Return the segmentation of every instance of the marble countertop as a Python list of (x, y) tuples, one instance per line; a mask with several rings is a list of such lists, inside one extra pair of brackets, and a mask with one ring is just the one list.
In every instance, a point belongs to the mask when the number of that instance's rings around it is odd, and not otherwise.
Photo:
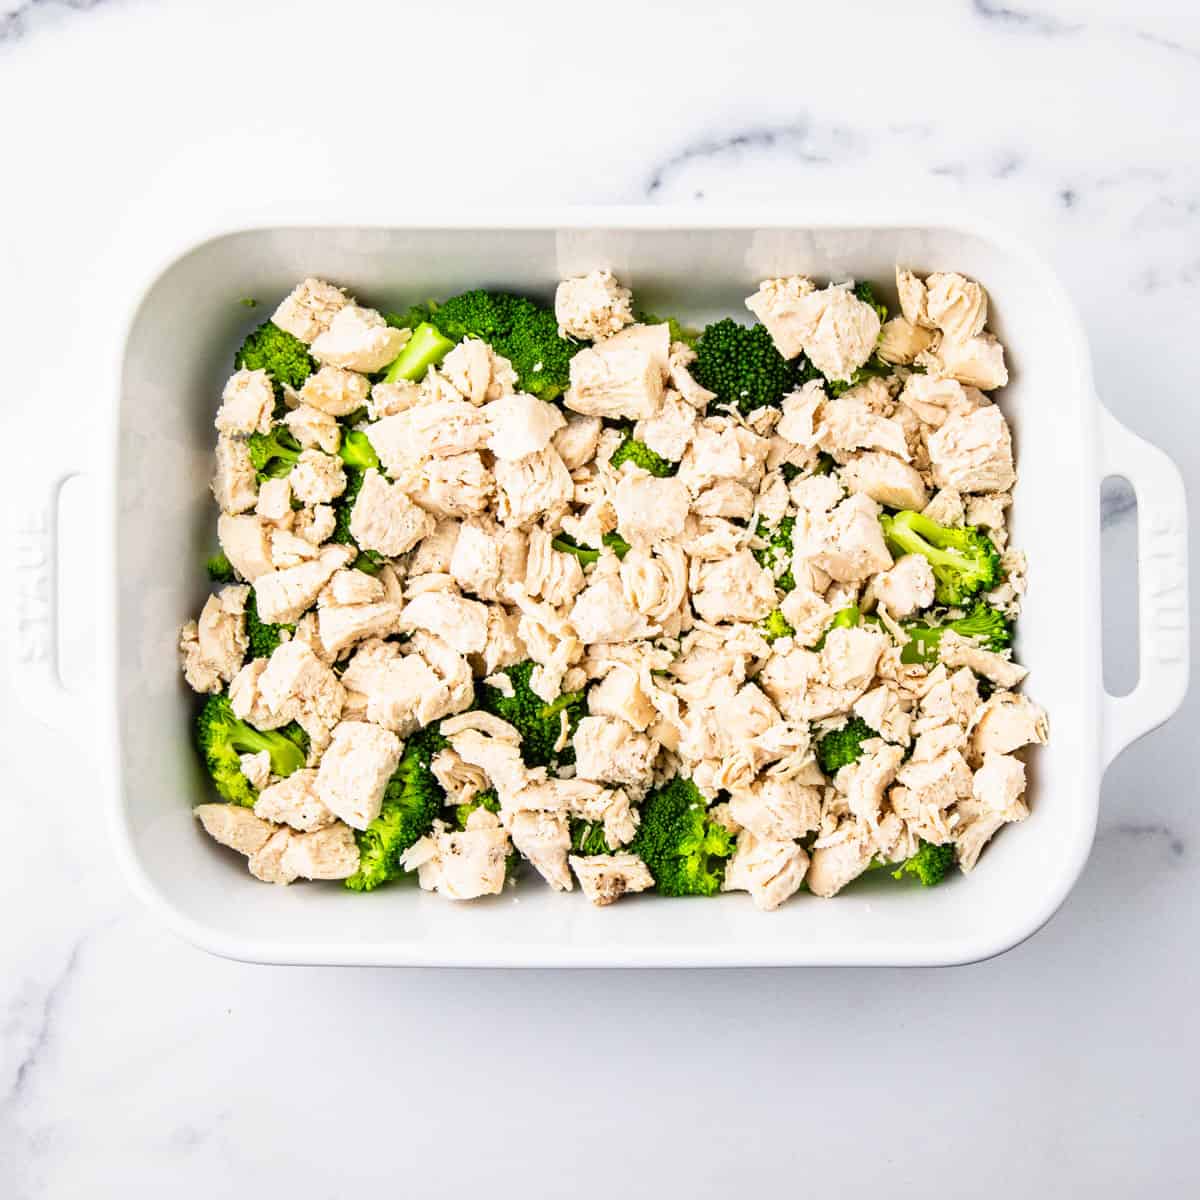
[[(1178, 719), (1128, 750), (1106, 774), (1096, 849), (1076, 890), (1042, 933), (998, 960), (953, 970), (587, 973), (283, 969), (222, 962), (175, 940), (133, 899), (116, 871), (90, 787), (97, 763), (86, 736), (67, 743), (29, 718), (5, 678), (0, 686), (0, 778), (9, 848), (0, 883), (0, 1196), (12, 1200), (118, 1194), (344, 1196), (381, 1183), (418, 1195), (645, 1194), (668, 1187), (706, 1196), (813, 1189), (840, 1197), (924, 1195), (930, 1174), (953, 1197), (1191, 1195), (1198, 1189), (1200, 832), (1194, 689)], [(1103, 401), (1134, 430), (1170, 449), (1193, 486), (1200, 480), (1200, 425), (1193, 383), (1200, 262), (1200, 10), (1179, 3), (1022, 0), (888, 4), (607, 4), (592, 19), (558, 3), (441, 5), (444, 28), (383, 3), (0, 0), (0, 112), (5, 113), (0, 318), (7, 358), (1, 420), (9, 445), (51, 409), (84, 445), (98, 404), (85, 363), (112, 315), (103, 300), (150, 216), (194, 226), (304, 198), (319, 208), (383, 188), (397, 204), (796, 203), (853, 194), (967, 208), (1025, 234), (1056, 266), (1087, 322)], [(1134, 507), (1124, 488), (1105, 493), (1107, 678), (1132, 682)], [(102, 567), (88, 537), (86, 482), (65, 499), (65, 675), (85, 686), (95, 630), (88, 585)], [(21, 354), (44, 321), (60, 323), (53, 362)], [(521, 147), (521, 114), (537, 124), (531, 147)], [(394, 118), (413, 117), (416, 152)]]

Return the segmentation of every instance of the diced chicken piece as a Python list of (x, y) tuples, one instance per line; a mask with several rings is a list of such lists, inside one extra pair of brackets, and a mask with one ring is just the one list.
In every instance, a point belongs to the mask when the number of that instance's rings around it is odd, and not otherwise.
[(513, 392), (517, 381), (516, 373), (510, 361), (495, 353), (483, 340), (467, 337), (448, 353), (440, 365), (440, 370), (447, 380), (473, 405), (479, 406)]
[(243, 775), (255, 790), (262, 790), (268, 786), (271, 775), (271, 766), (270, 753), (264, 750), (253, 754), (243, 754), (239, 755), (240, 768)]
[(931, 760), (911, 760), (896, 772), (897, 788), (893, 788), (890, 797), (893, 809), (906, 821), (916, 824), (920, 832), (927, 834), (926, 840), (944, 841), (946, 836), (934, 837), (940, 826), (940, 815), (956, 803), (971, 794), (972, 781), (971, 772), (960, 752), (952, 749)]
[(632, 324), (604, 341), (604, 351), (625, 350), (638, 350), (647, 353), (655, 365), (665, 376), (669, 368), (671, 345), (669, 324), (664, 322), (655, 324)]
[(816, 447), (817, 438), (818, 412), (828, 398), (821, 380), (813, 380), (783, 398), (781, 405), (782, 416), (775, 429), (775, 434), (791, 443), (803, 447)]
[(418, 479), (409, 488), (409, 493), (418, 504), (437, 517), (467, 517), (484, 513), (492, 502), (495, 492), (495, 480), (477, 451), (453, 456), (429, 459), (421, 468)]
[(965, 511), (961, 495), (953, 489), (940, 489), (921, 512), (928, 518), (944, 526), (962, 526), (965, 522)]
[(850, 813), (869, 828), (876, 829), (881, 818), (885, 791), (895, 778), (905, 753), (902, 747), (888, 744), (872, 738), (873, 748), (864, 754), (854, 763), (840, 769), (836, 778), (837, 789), (845, 794)]
[(692, 604), (698, 615), (708, 623), (762, 620), (776, 605), (776, 589), (774, 577), (770, 570), (759, 565), (751, 551), (743, 549), (728, 558), (712, 563), (694, 564)]
[(983, 848), (999, 828), (1008, 823), (1024, 820), (1028, 814), (1028, 809), (1022, 798), (1025, 787), (1024, 764), (1014, 757), (990, 752), (985, 755), (983, 766), (975, 772), (971, 800), (960, 803), (957, 810), (962, 822), (956, 831), (956, 854), (960, 868), (966, 873), (973, 869)]
[(748, 789), (734, 792), (728, 803), (729, 814), (738, 825), (749, 830), (757, 837), (768, 841), (791, 842), (818, 828), (820, 823), (821, 791), (818, 787), (809, 786), (790, 778), (786, 779), (768, 775), (759, 779)]
[(802, 302), (816, 291), (815, 286), (809, 279), (800, 276), (764, 280), (755, 294), (745, 300), (746, 306), (766, 327), (781, 355), (787, 359), (795, 358), (804, 350), (804, 336), (809, 324), (807, 312)]
[(889, 613), (896, 619), (908, 617), (918, 610), (929, 607), (933, 603), (936, 582), (928, 559), (920, 554), (907, 554), (898, 559), (892, 568), (876, 576), (873, 581), (875, 594), (879, 601), (886, 605)]
[(294, 518), (291, 502), (291, 486), (287, 477), (279, 479), (266, 479), (260, 487), (255, 512), (262, 520), (276, 527), (290, 526)]
[(488, 605), (446, 592), (430, 591), (418, 595), (406, 604), (400, 615), (398, 627), (403, 632), (424, 629), (436, 635), (461, 654), (480, 653), (487, 641)]
[(897, 317), (883, 323), (877, 353), (882, 360), (888, 363), (905, 365), (910, 364), (923, 352), (928, 348), (932, 340), (932, 334), (929, 330), (913, 324), (904, 317)]
[(830, 898), (867, 870), (874, 856), (873, 842), (866, 830), (851, 826), (845, 830), (846, 836), (835, 842), (823, 845), (824, 839), (819, 839), (813, 849), (805, 881), (811, 893), (822, 898)]
[(188, 621), (181, 627), (178, 646), (180, 661), (187, 685), (200, 694), (209, 694), (219, 692), (222, 687), (221, 675), (214, 664), (205, 659), (199, 648), (197, 621)]
[(245, 609), (250, 589), (242, 584), (222, 587), (219, 592), (208, 597), (198, 622), (198, 650), (203, 659), (213, 667), (220, 678), (227, 682), (231, 681), (241, 666), (248, 647), (248, 641), (245, 629)]
[(365, 375), (336, 366), (325, 365), (309, 376), (298, 391), (301, 404), (317, 410), (335, 418), (346, 416), (366, 405), (371, 385)]
[(312, 880), (340, 880), (350, 877), (358, 870), (360, 859), (358, 846), (352, 831), (347, 825), (336, 823), (304, 833), (289, 833), (287, 843), (279, 864), (284, 875)]
[(607, 575), (599, 578), (594, 577), (587, 587), (576, 597), (568, 619), (582, 643), (612, 643), (627, 642), (650, 636), (657, 628), (627, 600), (619, 576)]
[(319, 546), (331, 537), (336, 527), (336, 518), (333, 508), (327, 505), (317, 505), (301, 509), (296, 515), (293, 530), (296, 534), (314, 545)]
[(412, 846), (400, 860), (406, 870), (417, 869), (421, 888), (457, 900), (471, 900), (482, 896), (500, 894), (503, 888), (509, 843), (507, 834), (493, 813), (481, 808), (475, 810), (468, 819), (466, 831), (449, 832), (441, 822), (435, 822), (435, 832)]
[(254, 508), (258, 493), (256, 472), (250, 459), (247, 444), (243, 441), (222, 435), (217, 438), (216, 453), (216, 468), (211, 487), (212, 492), (223, 514), (238, 514)]
[(277, 308), (271, 319), (274, 324), (307, 344), (311, 343), (328, 328), (335, 315), (351, 302), (344, 291), (318, 279), (310, 277), (301, 282)]
[(422, 402), (421, 390), (418, 384), (405, 380), (400, 380), (394, 383), (378, 382), (373, 384), (367, 404), (369, 418), (374, 421), (409, 410)]
[(616, 901), (624, 894), (644, 891), (654, 886), (654, 879), (644, 862), (635, 854), (623, 852), (609, 855), (570, 856), (569, 863), (579, 881), (581, 889), (590, 902), (597, 906), (606, 906)]
[(667, 631), (665, 627), (675, 621), (681, 621), (688, 587), (688, 569), (686, 554), (677, 546), (660, 544), (654, 554), (639, 548), (630, 549), (620, 563), (620, 577), (625, 597), (636, 609), (650, 620), (663, 625), (668, 636), (675, 636), (679, 630)]
[(447, 567), (449, 572), (463, 590), (489, 600), (497, 599), (501, 575), (501, 549), (498, 533), (479, 521), (467, 520), (459, 527)]
[(241, 369), (230, 377), (223, 390), (222, 401), (215, 420), (215, 426), (220, 433), (230, 435), (239, 434), (266, 433), (270, 431), (274, 406), (274, 390), (266, 371)]
[(588, 463), (594, 458), (603, 426), (601, 418), (572, 414), (567, 417), (566, 425), (555, 433), (552, 443), (568, 471), (574, 471)]
[(849, 492), (865, 494), (875, 501), (890, 508), (920, 511), (925, 507), (928, 497), (927, 489), (920, 473), (908, 463), (887, 452), (865, 452), (854, 457), (840, 469), (839, 476), (843, 485)]
[(809, 866), (809, 857), (803, 848), (791, 840), (770, 840), (759, 837), (746, 828), (738, 836), (734, 853), (727, 865), (722, 886), (723, 891), (746, 890), (750, 896), (759, 911), (773, 911), (798, 890), (803, 882)]
[(223, 512), (218, 519), (218, 540), (222, 550), (239, 576), (252, 583), (273, 569), (268, 533), (268, 529), (256, 515), (229, 515)]
[(973, 641), (948, 628), (939, 639), (938, 647), (940, 661), (949, 667), (967, 667), (977, 674), (983, 676), (1002, 689), (1013, 689), (1029, 674), (1025, 668), (1013, 662), (1003, 654), (981, 648)]
[(618, 718), (611, 717), (587, 716), (580, 721), (572, 741), (576, 753), (577, 777), (590, 780), (633, 785), (647, 784), (652, 774), (658, 747), (653, 740)]
[(926, 312), (931, 323), (943, 332), (946, 338), (962, 343), (981, 333), (987, 321), (988, 309), (986, 293), (979, 284), (956, 273), (933, 273), (926, 278)]
[(903, 316), (910, 324), (924, 328), (934, 328), (928, 312), (927, 301), (927, 290), (925, 282), (909, 270), (897, 266), (895, 272), (897, 289)]
[(313, 340), (311, 354), (318, 362), (368, 374), (380, 371), (397, 357), (410, 335), (407, 331), (389, 327), (377, 311), (349, 303), (334, 315), (327, 328)]
[(558, 407), (524, 393), (512, 393), (486, 405), (483, 411), (490, 430), (488, 447), (499, 459), (514, 461), (539, 452), (549, 446), (555, 434), (566, 426), (566, 420)]
[(944, 488), (951, 488), (961, 493), (1007, 491), (1015, 482), (1011, 438), (1007, 422), (997, 405), (987, 405), (965, 415), (951, 417), (927, 440), (935, 485)]
[(1006, 755), (1029, 744), (1045, 744), (1048, 739), (1048, 727), (1045, 711), (1024, 696), (1002, 690), (993, 694), (972, 717), (971, 740), (972, 760), (977, 763), (982, 762), (988, 753)]
[(766, 302), (752, 296), (746, 303), (763, 320), (782, 355), (793, 359), (802, 349), (816, 368), (830, 380), (849, 381), (855, 372), (871, 355), (879, 336), (881, 325), (878, 313), (873, 306), (858, 299), (847, 286), (832, 285), (820, 290), (812, 290), (778, 304), (773, 296)]
[(621, 719), (639, 731), (645, 731), (657, 717), (658, 713), (648, 694), (642, 687), (638, 672), (629, 666), (617, 664), (601, 680), (587, 691), (588, 711), (595, 716), (609, 716)]
[(961, 343), (945, 337), (938, 346), (932, 347), (919, 356), (919, 361), (935, 374), (948, 376), (964, 385), (988, 391), (1004, 386), (1008, 381), (1008, 373), (1004, 360), (1003, 345), (992, 334), (982, 334)]
[(248, 859), (248, 869), (253, 876), (263, 882), (284, 885), (290, 884), (298, 877), (294, 872), (290, 872), (284, 867), (283, 860), (292, 836), (291, 830), (274, 826), (271, 835), (265, 844)]
[(320, 798), (316, 790), (317, 769), (305, 768), (261, 790), (253, 810), (256, 816), (278, 824), (285, 824), (299, 831), (312, 831), (333, 824), (336, 818)]
[(828, 513), (813, 515), (802, 510), (797, 516), (793, 536), (795, 551), (799, 559), (808, 560), (838, 582), (857, 582), (892, 567), (892, 558), (887, 549), (879, 521), (880, 506), (867, 495), (853, 494)]
[(280, 645), (272, 654), (266, 667), (257, 679), (257, 690), (263, 702), (271, 712), (297, 720), (312, 737), (323, 742), (324, 736), (337, 722), (345, 702), (345, 689), (334, 672), (316, 656), (306, 643), (297, 638)]
[(331, 578), (319, 598), (319, 603), (330, 605), (347, 605), (377, 603), (388, 599), (388, 592), (382, 579), (359, 570), (349, 569), (339, 569)]
[(633, 433), (634, 437), (656, 453), (672, 462), (680, 461), (691, 441), (697, 418), (697, 409), (675, 391), (667, 391), (656, 416), (636, 422)]
[(513, 814), (509, 824), (509, 833), (514, 847), (529, 860), (542, 877), (557, 891), (573, 891), (573, 882), (567, 859), (572, 846), (568, 814), (534, 811), (519, 811)]
[(701, 492), (692, 502), (692, 512), (702, 517), (723, 517), (747, 521), (753, 515), (755, 504), (755, 496), (749, 487), (732, 480), (718, 480)]
[(560, 336), (577, 338), (587, 341), (598, 341), (616, 333), (633, 321), (631, 291), (621, 286), (609, 269), (597, 269), (584, 276), (563, 280), (558, 284), (555, 297), (555, 314), (558, 321)]
[[(351, 546), (333, 545), (323, 547), (317, 560), (282, 570), (257, 571), (250, 575), (241, 570), (222, 537), (222, 546), (239, 572), (255, 584), (255, 597), (260, 618), (267, 623), (295, 623), (315, 602), (319, 594), (336, 570), (348, 565), (357, 554)], [(255, 518), (237, 518), (237, 520), (258, 520)]]
[(896, 422), (875, 412), (867, 401), (853, 392), (827, 401), (822, 407), (820, 424), (816, 432), (817, 444), (825, 451), (834, 455), (845, 455), (862, 448), (884, 450), (902, 459), (909, 459), (909, 453), (903, 428)]
[(570, 386), (563, 399), (564, 406), (578, 413), (599, 417), (644, 419), (654, 416), (660, 407), (664, 391), (665, 360), (660, 364), (650, 350), (619, 341), (622, 335), (577, 352), (570, 361)]
[(456, 547), (461, 524), (456, 520), (444, 518), (436, 521), (434, 530), (419, 543), (409, 559), (409, 572), (413, 577), (432, 573), (441, 574), (449, 572), (451, 560)]
[(720, 480), (735, 480), (756, 490), (761, 482), (771, 444), (770, 440), (725, 417), (710, 417), (695, 425), (692, 442), (681, 461), (677, 478), (686, 483), (691, 493), (696, 496), (705, 488)]
[(209, 803), (196, 806), (192, 812), (208, 834), (219, 843), (247, 856), (255, 854), (265, 845), (275, 831), (274, 826), (257, 816), (249, 809), (239, 805), (220, 803)]
[[(966, 729), (973, 714), (979, 706), (978, 686), (973, 672), (965, 666), (950, 675), (943, 666), (936, 669), (927, 676), (926, 690), (920, 701), (918, 722), (914, 724), (914, 730), (919, 733), (946, 723), (954, 723)], [(951, 630), (941, 636), (956, 636)]]
[(782, 614), (794, 631), (793, 637), (802, 646), (813, 646), (828, 627), (835, 614), (833, 607), (819, 594), (805, 587), (798, 586), (786, 594), (780, 606)]
[(507, 525), (520, 526), (561, 511), (573, 497), (574, 485), (560, 457), (551, 446), (517, 461), (496, 461), (495, 478), (499, 491), (498, 518)]
[(825, 643), (820, 653), (822, 677), (831, 686), (838, 689), (856, 689), (859, 694), (871, 680), (887, 639), (880, 633), (869, 627), (832, 628), (826, 636)]
[(396, 557), (411, 549), (434, 529), (435, 519), (410, 499), (400, 485), (390, 483), (376, 469), (367, 469), (352, 510), (350, 522), (351, 535), (361, 549), (376, 551), (388, 557)]
[(975, 772), (972, 785), (972, 797), (978, 802), (997, 812), (1009, 812), (1025, 791), (1025, 769), (1022, 761), (1010, 755), (989, 752), (984, 755), (983, 765)]
[(456, 456), (483, 448), (490, 436), (489, 426), (482, 410), (461, 399), (450, 399), (433, 402), (423, 402), (415, 407), (383, 418), (369, 426), (366, 432), (387, 473), (394, 478), (402, 480), (427, 458)]
[(363, 830), (379, 814), (386, 785), (398, 765), (402, 748), (401, 740), (391, 731), (367, 722), (343, 721), (334, 728), (332, 740), (321, 760), (316, 781), (317, 795), (334, 814), (353, 828)]
[(277, 570), (291, 567), (316, 559), (319, 554), (319, 548), (306, 539), (287, 530), (275, 528), (270, 535), (271, 555), (273, 567)]
[(420, 718), (432, 710), (443, 716), (450, 696), (446, 685), (424, 659), (417, 653), (404, 654), (399, 644), (373, 640), (363, 644), (351, 659), (342, 677), (343, 686), (366, 698), (365, 715), (368, 721), (407, 737), (424, 723)]
[(617, 515), (619, 534), (631, 544), (636, 546), (671, 540), (683, 532), (689, 507), (689, 495), (686, 485), (677, 478), (659, 478), (630, 471), (622, 475), (613, 493), (612, 502)]
[(579, 560), (573, 555), (555, 550), (552, 545), (553, 537), (546, 529), (536, 526), (530, 529), (524, 586), (530, 597), (539, 597), (557, 608), (569, 604), (584, 586), (584, 575)]
[(335, 499), (345, 491), (347, 480), (341, 461), (338, 457), (313, 449), (302, 450), (288, 477), (294, 496), (305, 504), (327, 503)]

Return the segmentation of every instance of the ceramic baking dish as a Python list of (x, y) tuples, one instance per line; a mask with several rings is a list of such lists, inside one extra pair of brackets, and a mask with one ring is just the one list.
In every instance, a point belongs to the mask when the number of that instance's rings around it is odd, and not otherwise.
[[(1166, 456), (1119, 425), (1097, 402), (1081, 324), (1053, 274), (1014, 238), (968, 223), (849, 223), (793, 217), (715, 219), (705, 211), (588, 210), (483, 225), (290, 224), (217, 233), (170, 256), (135, 307), (122, 355), (102, 492), (112, 572), (105, 583), (108, 643), (99, 674), (112, 709), (106, 780), (117, 849), (134, 887), (170, 926), (202, 947), (241, 959), (288, 963), (549, 966), (722, 966), (770, 964), (952, 964), (998, 954), (1031, 934), (1057, 909), (1079, 874), (1093, 842), (1101, 772), (1120, 750), (1178, 708), (1187, 683), (1186, 510), (1181, 476)], [(209, 794), (187, 736), (194, 700), (181, 681), (174, 648), (177, 627), (200, 608), (207, 587), (200, 564), (213, 545), (215, 513), (208, 491), (214, 411), (236, 342), (270, 307), (250, 313), (237, 299), (255, 296), (269, 306), (309, 273), (336, 280), (381, 309), (488, 283), (549, 298), (557, 278), (603, 265), (611, 267), (648, 308), (698, 320), (736, 312), (761, 278), (793, 273), (890, 281), (897, 260), (919, 271), (956, 269), (983, 281), (991, 296), (991, 326), (1007, 346), (1013, 379), (999, 399), (1014, 428), (1019, 470), (1011, 534), (1029, 556), (1030, 588), (1016, 651), (1031, 672), (1027, 690), (1051, 713), (1052, 743), (1030, 757), (1032, 817), (998, 836), (973, 875), (927, 891), (864, 880), (831, 902), (801, 894), (774, 914), (758, 914), (744, 894), (673, 902), (646, 895), (597, 911), (579, 895), (555, 895), (534, 879), (494, 900), (459, 906), (401, 885), (363, 898), (332, 885), (263, 886), (198, 830), (190, 808)], [(1131, 479), (1139, 500), (1141, 680), (1123, 699), (1106, 695), (1101, 685), (1099, 487), (1107, 474)], [(19, 666), (22, 690), (52, 722), (73, 707), (55, 681), (51, 620), (31, 621)], [(26, 526), (40, 572), (28, 606), (53, 595), (55, 480)]]

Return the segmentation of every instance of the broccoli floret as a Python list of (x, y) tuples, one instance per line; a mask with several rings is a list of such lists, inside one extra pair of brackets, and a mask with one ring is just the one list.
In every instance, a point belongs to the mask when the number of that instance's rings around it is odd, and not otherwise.
[[(566, 533), (559, 533), (552, 541), (552, 547), (556, 550), (574, 555), (584, 566), (599, 561), (600, 551), (586, 546), (582, 546)], [(613, 531), (602, 536), (602, 543), (611, 548), (618, 558), (623, 558), (630, 548), (630, 544)]]
[(792, 570), (793, 550), (792, 541), (795, 517), (785, 517), (776, 525), (760, 535), (767, 539), (768, 545), (753, 552), (759, 564), (770, 569), (775, 576), (777, 586), (785, 591), (792, 591), (795, 587), (795, 581)]
[[(343, 464), (363, 473), (370, 468), (380, 469), (380, 461), (366, 433), (356, 430), (351, 430), (343, 434), (338, 452)], [(358, 485), (361, 489), (361, 477)]]
[(795, 632), (793, 628), (788, 622), (779, 608), (775, 608), (759, 623), (759, 627), (768, 643), (772, 643), (782, 637), (792, 636)]
[(935, 597), (940, 604), (964, 607), (981, 591), (990, 591), (1000, 583), (1003, 575), (998, 551), (988, 536), (976, 526), (944, 527), (915, 511), (906, 510), (893, 514), (879, 517), (889, 546), (897, 556), (910, 553), (921, 553), (930, 563), (935, 579)]
[(448, 743), (432, 725), (411, 736), (406, 742), (401, 760), (386, 787), (379, 815), (362, 831), (355, 834), (361, 856), (358, 871), (345, 881), (345, 886), (352, 891), (367, 892), (401, 875), (400, 856), (429, 832), (445, 801), (445, 793), (431, 769), (432, 757)]
[(350, 531), (350, 523), (355, 502), (364, 482), (365, 472), (355, 467), (347, 465), (345, 471), (347, 481), (345, 490), (334, 505), (335, 526), (329, 541), (351, 546), (358, 550), (358, 556), (351, 565), (355, 568), (370, 574), (376, 573), (383, 564), (384, 558), (377, 551), (360, 549)]
[(256, 594), (252, 589), (246, 602), (245, 615), (245, 625), (251, 659), (268, 658), (281, 643), (283, 631), (294, 632), (295, 626), (288, 624), (270, 624), (262, 621), (257, 611)]
[(196, 742), (206, 768), (222, 798), (229, 802), (249, 807), (253, 805), (259, 794), (242, 772), (239, 755), (266, 751), (270, 754), (272, 774), (285, 777), (305, 765), (309, 739), (295, 722), (274, 731), (261, 731), (236, 717), (226, 693), (222, 692), (208, 697), (196, 720)]
[(797, 382), (797, 369), (779, 354), (765, 325), (743, 326), (728, 317), (704, 328), (696, 344), (697, 357), (690, 370), (698, 383), (716, 394), (718, 401), (736, 405), (742, 413), (748, 413), (765, 406), (778, 406), (782, 398)]
[[(499, 717), (514, 726), (522, 737), (521, 754), (527, 766), (534, 767), (573, 763), (576, 755), (570, 741), (581, 718), (585, 715), (584, 691), (564, 693), (551, 703), (547, 703), (531, 689), (530, 680), (535, 664), (532, 660), (525, 660), (504, 669), (512, 685), (514, 694), (510, 698), (486, 683), (478, 685), (476, 694), (478, 707)], [(568, 716), (568, 742), (561, 751), (554, 750), (561, 734), (561, 716), (564, 711)]]
[(609, 460), (611, 468), (618, 471), (622, 464), (629, 461), (657, 477), (668, 477), (676, 474), (679, 464), (661, 456), (649, 448), (645, 443), (635, 439), (630, 429)]
[(904, 622), (902, 626), (911, 639), (902, 649), (901, 662), (908, 664), (937, 662), (939, 641), (945, 629), (951, 629), (965, 637), (977, 639), (985, 649), (998, 652), (1008, 649), (1012, 642), (1012, 624), (1001, 612), (985, 602), (979, 600), (966, 616), (940, 625), (928, 625), (916, 621)]
[(906, 873), (916, 875), (922, 885), (928, 887), (940, 884), (955, 862), (955, 850), (953, 844), (937, 845), (922, 841), (917, 852), (898, 867), (893, 873), (893, 878), (900, 881)]
[(476, 809), (481, 808), (493, 813), (500, 813), (500, 804), (496, 791), (489, 789), (479, 793), (470, 801), (457, 805), (455, 809), (455, 822), (459, 830), (465, 830), (469, 817)]
[(267, 320), (250, 333), (235, 356), (235, 368), (253, 370), (264, 369), (273, 382), (277, 396), (281, 394), (283, 384), (297, 390), (317, 367), (304, 342)]
[(451, 298), (430, 314), (429, 319), (443, 335), (456, 341), (468, 336), (480, 338), (513, 364), (520, 389), (548, 401), (554, 400), (565, 391), (569, 383), (569, 361), (582, 344), (559, 336), (557, 320), (553, 311), (525, 298), (505, 293), (476, 289)]
[(734, 851), (734, 839), (728, 831), (709, 817), (704, 797), (690, 780), (678, 776), (647, 796), (642, 809), (639, 829), (629, 849), (642, 858), (654, 879), (659, 892), (666, 896), (712, 895), (719, 891), (724, 876), (725, 862)]
[(276, 479), (286, 477), (298, 461), (303, 448), (297, 440), (285, 426), (276, 424), (268, 434), (255, 433), (250, 436), (247, 443), (250, 460), (256, 471), (259, 482), (269, 479)]
[(212, 582), (231, 583), (236, 581), (236, 575), (233, 567), (224, 552), (218, 552), (206, 559), (205, 567), (208, 577)]
[(831, 731), (822, 736), (816, 744), (815, 751), (819, 766), (826, 775), (833, 776), (842, 767), (857, 761), (861, 755), (863, 741), (881, 736), (856, 715), (840, 729)]
[(700, 331), (683, 325), (674, 317), (664, 318), (651, 314), (635, 311), (635, 319), (638, 323), (647, 325), (668, 324), (672, 343), (679, 342), (694, 348), (700, 335)]
[(395, 360), (388, 366), (384, 375), (384, 382), (391, 383), (406, 380), (416, 382), (422, 379), (429, 367), (438, 364), (454, 346), (454, 342), (442, 334), (433, 324), (426, 321), (416, 325), (411, 337)]
[(605, 855), (617, 852), (609, 844), (605, 836), (603, 821), (588, 821), (580, 818), (572, 817), (570, 821), (571, 849), (572, 854), (586, 856)]
[(886, 305), (879, 302), (874, 292), (872, 284), (867, 281), (860, 281), (853, 289), (855, 296), (860, 300), (872, 306), (878, 314), (881, 324), (888, 319), (888, 309)]
[(414, 305), (402, 313), (385, 313), (385, 323), (394, 328), (415, 330), (422, 323), (430, 322), (438, 307), (435, 301), (429, 301)]

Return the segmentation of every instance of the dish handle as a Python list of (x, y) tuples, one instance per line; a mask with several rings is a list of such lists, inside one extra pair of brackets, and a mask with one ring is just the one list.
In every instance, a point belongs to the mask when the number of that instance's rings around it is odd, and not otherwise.
[(85, 692), (75, 692), (63, 686), (59, 665), (58, 512), (61, 489), (68, 479), (84, 474), (74, 469), (61, 471), (47, 480), (29, 480), (24, 485), (34, 496), (29, 502), (14, 505), (9, 512), (9, 553), (14, 591), (7, 642), (11, 685), (22, 706), (49, 727), (61, 731), (91, 725), (85, 712), (90, 700)]
[(1101, 406), (1101, 479), (1114, 475), (1129, 480), (1137, 499), (1139, 612), (1138, 616), (1139, 674), (1135, 688), (1126, 696), (1103, 695), (1102, 763), (1106, 767), (1128, 745), (1169, 718), (1181, 705), (1187, 689), (1190, 668), (1187, 554), (1187, 511), (1184, 484), (1178, 468), (1166, 453), (1132, 433)]

